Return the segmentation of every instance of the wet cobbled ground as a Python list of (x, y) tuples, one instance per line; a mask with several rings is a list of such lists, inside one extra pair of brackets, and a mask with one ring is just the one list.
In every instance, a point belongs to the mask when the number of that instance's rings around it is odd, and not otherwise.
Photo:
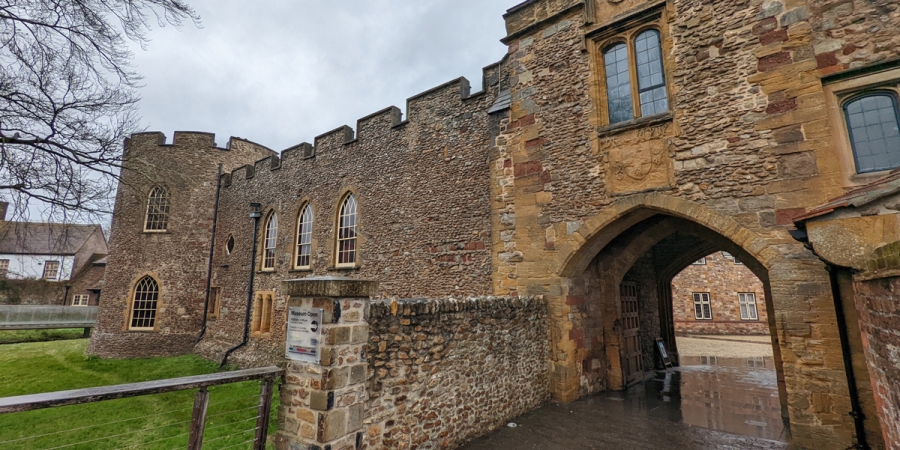
[[(786, 449), (787, 431), (782, 420), (773, 360), (768, 354), (765, 341), (736, 344), (747, 348), (735, 353), (754, 356), (735, 357), (729, 352), (716, 352), (727, 356), (688, 351), (681, 353), (681, 367), (649, 374), (647, 380), (623, 392), (609, 392), (565, 404), (552, 403), (513, 419), (514, 426), (507, 426), (465, 445), (462, 450), (539, 449), (545, 450), (566, 449)], [(679, 339), (679, 350), (688, 350), (696, 343)], [(708, 345), (696, 345), (695, 348), (715, 348)]]

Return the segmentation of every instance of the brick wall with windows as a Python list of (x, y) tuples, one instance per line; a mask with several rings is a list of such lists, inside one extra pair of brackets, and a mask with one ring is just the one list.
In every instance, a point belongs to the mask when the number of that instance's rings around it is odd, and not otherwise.
[[(687, 267), (672, 280), (673, 307), (673, 315), (676, 333), (680, 335), (701, 334), (714, 334), (767, 335), (769, 331), (765, 303), (765, 296), (762, 282), (746, 267), (725, 252), (716, 252), (704, 258), (704, 264), (694, 264)], [(697, 311), (696, 297), (701, 297), (700, 312)], [(709, 304), (705, 303), (705, 296), (709, 297)]]

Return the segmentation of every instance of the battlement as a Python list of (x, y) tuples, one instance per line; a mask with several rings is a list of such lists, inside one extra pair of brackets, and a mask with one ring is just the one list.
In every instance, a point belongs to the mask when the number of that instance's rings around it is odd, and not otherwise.
[(527, 0), (508, 9), (504, 16), (508, 36), (500, 40), (504, 43), (509, 44), (516, 39), (540, 29), (548, 22), (556, 20), (568, 14), (576, 9), (583, 8), (587, 5), (589, 9), (593, 7), (592, 3), (581, 0)]
[[(274, 153), (253, 163), (238, 167), (231, 172), (222, 175), (222, 185), (226, 187), (241, 180), (250, 180), (264, 170), (275, 171), (288, 164), (310, 160), (368, 142), (380, 142), (400, 136), (398, 133), (419, 131), (406, 131), (407, 124), (433, 124), (450, 120), (458, 116), (470, 116), (477, 112), (487, 112), (491, 99), (487, 98), (488, 94), (496, 95), (499, 87), (500, 75), (500, 61), (483, 68), (483, 90), (472, 94), (470, 82), (463, 76), (408, 98), (406, 102), (407, 119), (403, 120), (403, 114), (397, 106), (390, 106), (358, 119), (355, 130), (346, 124), (314, 137), (312, 145), (306, 141), (283, 150), (280, 156)], [(257, 144), (238, 138), (232, 138), (231, 145), (235, 142)]]

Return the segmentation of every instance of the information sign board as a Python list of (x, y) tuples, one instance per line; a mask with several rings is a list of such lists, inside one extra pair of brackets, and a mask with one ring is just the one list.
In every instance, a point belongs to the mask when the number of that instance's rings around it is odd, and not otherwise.
[(323, 308), (316, 308), (289, 307), (286, 340), (286, 357), (289, 359), (316, 363), (320, 362)]

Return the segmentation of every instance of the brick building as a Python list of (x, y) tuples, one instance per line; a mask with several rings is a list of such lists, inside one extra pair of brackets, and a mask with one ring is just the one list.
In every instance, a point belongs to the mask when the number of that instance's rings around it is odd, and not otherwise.
[(769, 335), (765, 294), (762, 282), (738, 259), (726, 252), (715, 252), (698, 260), (686, 268), (672, 279), (673, 318), (676, 335), (707, 334)]
[[(841, 449), (866, 441), (873, 448), (900, 448), (900, 400), (890, 386), (896, 385), (896, 296), (899, 191), (893, 169), (900, 167), (900, 10), (893, 0), (608, 0), (529, 0), (505, 13), (508, 53), (484, 70), (484, 90), (472, 94), (465, 79), (455, 80), (408, 99), (405, 120), (394, 106), (358, 120), (355, 129), (343, 126), (279, 153), (237, 137), (217, 148), (212, 134), (177, 132), (169, 143), (161, 133), (141, 133), (126, 141), (127, 170), (117, 195), (101, 315), (88, 352), (111, 357), (196, 353), (249, 366), (282, 360), (287, 299), (280, 284), (287, 279), (335, 275), (380, 280), (380, 297), (542, 296), (547, 316), (539, 322), (516, 320), (510, 327), (535, 323), (549, 336), (545, 389), (556, 401), (641, 383), (645, 372), (659, 366), (654, 339), (660, 335), (677, 362), (675, 312), (684, 306), (672, 280), (701, 256), (727, 251), (760, 281), (754, 289), (759, 321), (772, 338), (782, 411), (795, 447)], [(414, 442), (441, 442), (419, 430)], [(369, 361), (369, 377), (378, 381), (377, 361)], [(396, 365), (385, 377), (404, 377)]]

